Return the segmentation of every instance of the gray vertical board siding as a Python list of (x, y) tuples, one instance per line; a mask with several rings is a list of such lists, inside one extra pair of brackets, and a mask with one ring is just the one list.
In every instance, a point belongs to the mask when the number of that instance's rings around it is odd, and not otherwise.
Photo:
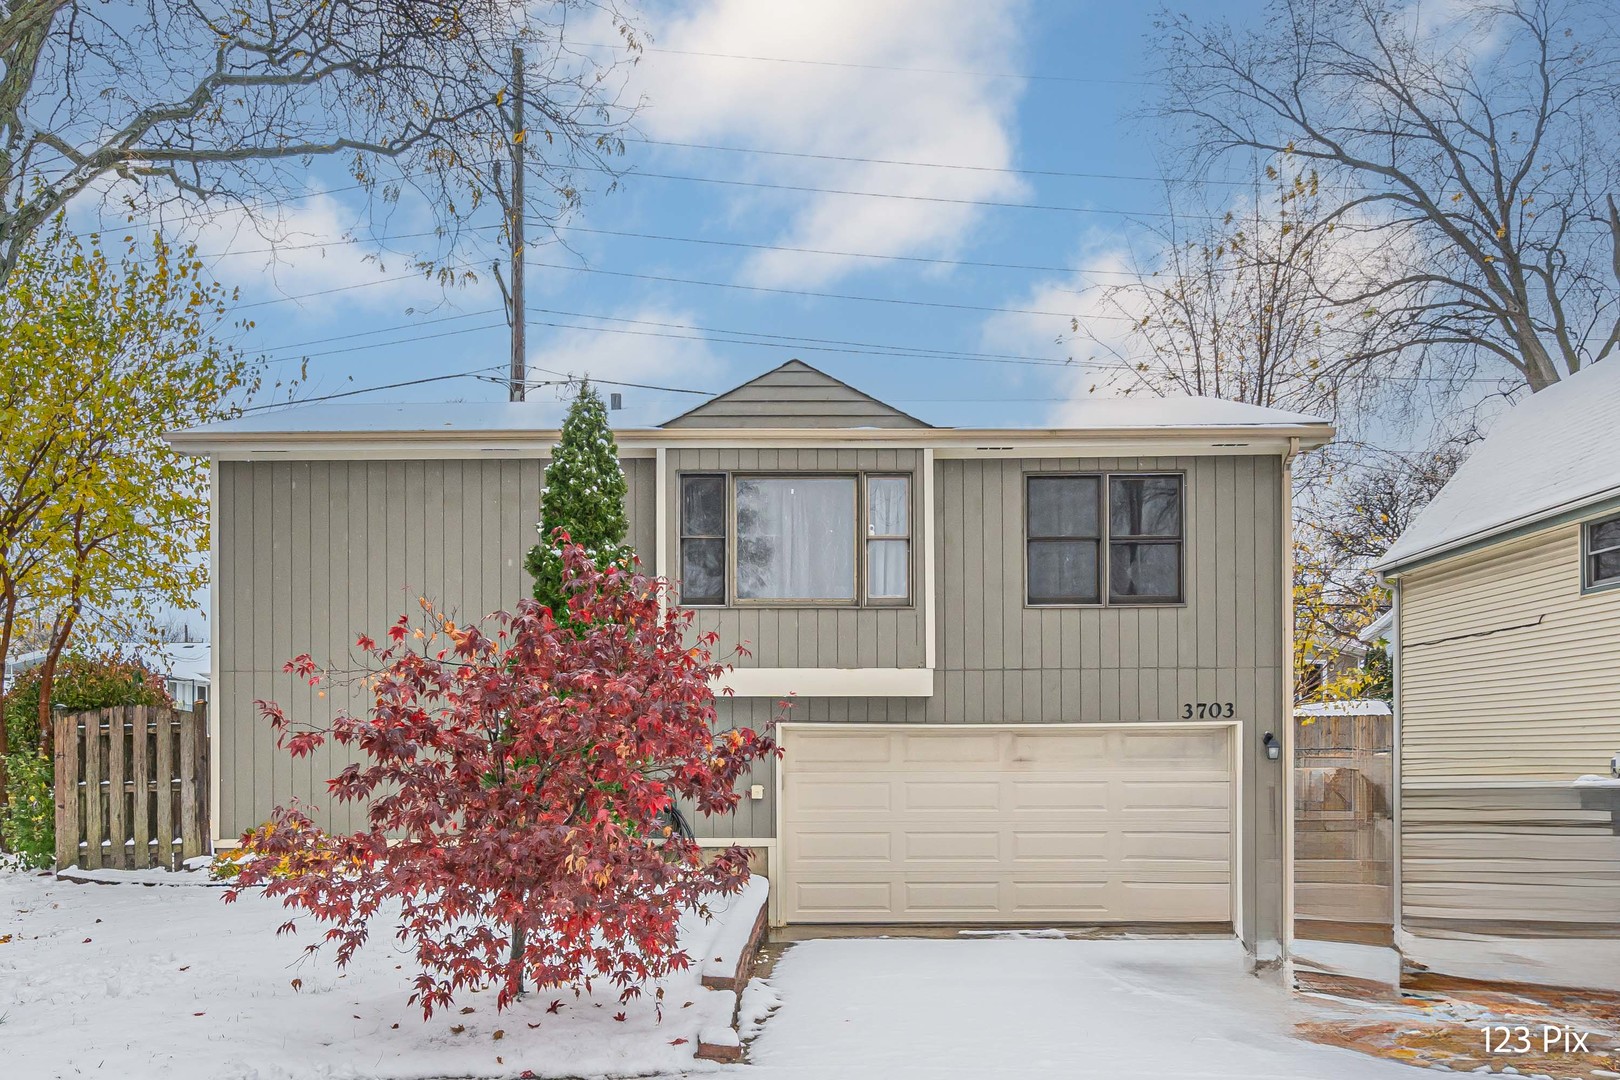
[(925, 423), (795, 359), (666, 422), (665, 427), (735, 428), (739, 427), (804, 428), (927, 427)]
[[(913, 450), (842, 449), (761, 451), (735, 448), (717, 449), (672, 448), (667, 453), (669, 510), (665, 539), (672, 565), (659, 571), (673, 579), (679, 579), (679, 479), (685, 473), (708, 472), (740, 473), (793, 471), (843, 473), (898, 470), (912, 475), (913, 605), (905, 607), (851, 607), (832, 605), (782, 606), (742, 604), (694, 609), (694, 632), (713, 631), (719, 635), (717, 655), (725, 655), (741, 644), (751, 655), (737, 660), (738, 667), (923, 667), (925, 662), (925, 621), (930, 599), (922, 595), (921, 550), (931, 540), (932, 524), (921, 520), (921, 452)], [(734, 549), (735, 536), (727, 538)]]
[[(276, 747), (272, 733), (253, 705), (255, 698), (276, 701), (298, 722), (329, 720), (338, 709), (361, 710), (367, 700), (352, 678), (334, 678), (318, 689), (282, 671), (285, 661), (307, 651), (323, 668), (353, 668), (355, 638), (363, 632), (379, 638), (400, 613), (418, 617), (421, 596), (460, 621), (511, 607), (530, 592), (523, 558), (535, 540), (544, 460), (511, 458), (370, 461), (220, 462), (217, 643), (220, 680), (213, 707), (219, 711), (220, 838), (233, 838), (294, 798), (319, 807), (318, 820), (331, 828), (352, 829), (364, 824), (356, 808), (333, 803), (325, 784), (349, 762), (346, 752), (329, 744), (298, 762)], [(650, 558), (654, 540), (653, 461), (633, 458), (625, 463), (630, 541)]]
[[(940, 544), (936, 570), (941, 612), (934, 696), (924, 699), (802, 699), (788, 713), (792, 722), (1054, 723), (1180, 721), (1185, 704), (1233, 702), (1245, 788), (1241, 805), (1245, 888), (1243, 937), (1276, 938), (1281, 929), (1282, 773), (1261, 748), (1263, 731), (1283, 732), (1284, 696), (1281, 462), (1277, 457), (1187, 457), (1118, 459), (944, 459), (936, 462), (935, 530)], [(1111, 471), (1183, 471), (1186, 475), (1185, 603), (1179, 605), (1028, 608), (1024, 603), (1023, 483), (1027, 473)], [(698, 822), (699, 834), (711, 837), (774, 836), (773, 806), (753, 804), (733, 818)], [(721, 701), (724, 724), (763, 723), (770, 718), (770, 701)], [(785, 654), (784, 666), (836, 666), (810, 649)], [(774, 795), (774, 762), (761, 764), (754, 779)], [(816, 612), (808, 612), (807, 640), (816, 637)], [(708, 625), (720, 628), (728, 612), (712, 612)], [(783, 624), (800, 617), (793, 609), (778, 609)]]

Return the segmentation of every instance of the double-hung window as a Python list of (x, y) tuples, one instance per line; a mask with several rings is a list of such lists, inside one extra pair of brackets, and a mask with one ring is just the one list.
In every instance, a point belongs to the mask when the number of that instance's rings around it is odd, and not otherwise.
[(910, 596), (910, 478), (902, 475), (871, 475), (866, 478), (866, 593), (870, 602), (904, 603)]
[(1602, 520), (1590, 522), (1585, 525), (1585, 558), (1586, 588), (1592, 588), (1620, 585), (1620, 515)]
[(1102, 541), (1101, 478), (1096, 476), (1031, 476), (1027, 483), (1027, 566), (1028, 600), (1030, 604), (1094, 604), (1100, 601), (1100, 560)]
[(681, 600), (688, 605), (755, 603), (907, 604), (911, 598), (911, 528), (910, 479), (909, 475), (853, 474), (759, 475), (683, 474), (681, 478)]
[(1174, 475), (1154, 476), (1114, 476), (1109, 477), (1109, 594), (1111, 603), (1172, 603), (1181, 600), (1182, 535), (1182, 477)]
[(722, 605), (726, 598), (726, 526), (727, 510), (726, 477), (722, 474), (686, 474), (681, 479), (680, 548), (681, 570), (680, 592), (681, 602), (687, 605)]
[(1034, 475), (1026, 480), (1026, 598), (1029, 605), (1131, 605), (1181, 602), (1183, 582), (1183, 478), (1179, 475), (1104, 474), (1100, 475)]

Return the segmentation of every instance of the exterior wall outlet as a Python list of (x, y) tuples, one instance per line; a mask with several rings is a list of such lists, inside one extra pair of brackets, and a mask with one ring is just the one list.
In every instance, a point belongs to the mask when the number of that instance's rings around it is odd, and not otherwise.
[(754, 784), (749, 790), (749, 796), (751, 800), (763, 800), (764, 796), (764, 786), (760, 784)]

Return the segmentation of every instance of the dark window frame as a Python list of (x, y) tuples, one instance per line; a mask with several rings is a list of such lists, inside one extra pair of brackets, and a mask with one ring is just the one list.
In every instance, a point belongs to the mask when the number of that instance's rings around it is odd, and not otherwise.
[[(1108, 514), (1103, 523), (1107, 538), (1107, 550), (1104, 555), (1104, 564), (1108, 574), (1106, 592), (1109, 606), (1161, 606), (1182, 604), (1185, 596), (1185, 549), (1187, 537), (1186, 512), (1186, 489), (1184, 473), (1150, 472), (1110, 472), (1107, 476), (1107, 489), (1105, 493), (1105, 509)], [(1167, 479), (1176, 481), (1178, 532), (1175, 536), (1156, 534), (1114, 534), (1112, 518), (1114, 481), (1119, 480), (1147, 480)], [(1116, 544), (1131, 544), (1139, 546), (1174, 546), (1177, 552), (1176, 591), (1168, 596), (1115, 596), (1112, 583), (1113, 549)]]
[[(680, 602), (681, 607), (726, 607), (731, 590), (729, 569), (733, 544), (730, 533), (732, 513), (729, 476), (725, 472), (695, 471), (679, 473), (677, 488), (679, 507), (677, 530), (677, 556), (680, 562), (681, 579)], [(722, 549), (721, 574), (721, 590), (718, 598), (707, 596), (688, 599), (685, 589), (686, 544), (687, 540), (706, 541), (719, 541)], [(718, 480), (721, 485), (722, 502), (719, 534), (696, 534), (689, 532), (686, 511), (686, 490), (688, 482), (693, 480)]]
[[(1105, 470), (1046, 471), (1036, 470), (1024, 472), (1023, 513), (1024, 607), (1029, 608), (1159, 608), (1183, 606), (1187, 603), (1188, 482), (1186, 470)], [(1030, 592), (1029, 553), (1033, 543), (1092, 539), (1078, 536), (1067, 538), (1033, 536), (1030, 530), (1029, 486), (1032, 480), (1059, 478), (1095, 479), (1099, 483), (1098, 532), (1098, 590), (1095, 599), (1033, 599)], [(1176, 480), (1180, 502), (1180, 537), (1116, 538), (1111, 534), (1110, 505), (1112, 480), (1116, 478), (1168, 478)], [(1177, 573), (1178, 589), (1175, 598), (1113, 598), (1111, 584), (1110, 548), (1116, 542), (1175, 544), (1178, 550)]]
[(1601, 526), (1620, 523), (1620, 514), (1611, 514), (1583, 522), (1581, 527), (1582, 573), (1583, 591), (1587, 592), (1608, 590), (1620, 588), (1620, 575), (1599, 577), (1597, 571), (1598, 556), (1620, 553), (1620, 542), (1599, 548), (1593, 546), (1595, 531)]
[[(1103, 554), (1107, 544), (1106, 497), (1107, 478), (1105, 473), (1074, 472), (1070, 473), (1049, 473), (1034, 472), (1025, 474), (1023, 498), (1024, 522), (1024, 593), (1026, 607), (1088, 607), (1101, 605), (1104, 597), (1106, 568)], [(1097, 486), (1097, 522), (1095, 535), (1076, 533), (1035, 534), (1031, 527), (1031, 492), (1035, 480), (1093, 480)], [(1068, 545), (1078, 543), (1091, 543), (1095, 545), (1095, 576), (1097, 591), (1095, 597), (1079, 596), (1033, 598), (1031, 592), (1030, 558), (1032, 550), (1039, 546)]]

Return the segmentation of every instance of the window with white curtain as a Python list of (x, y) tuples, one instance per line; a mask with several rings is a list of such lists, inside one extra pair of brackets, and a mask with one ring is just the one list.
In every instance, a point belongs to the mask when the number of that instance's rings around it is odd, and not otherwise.
[(910, 597), (910, 506), (909, 477), (872, 475), (867, 477), (866, 523), (867, 597), (873, 601), (905, 602)]
[(791, 477), (740, 477), (735, 480), (736, 554), (736, 596), (743, 600), (853, 601), (856, 597), (856, 476), (795, 476)]

